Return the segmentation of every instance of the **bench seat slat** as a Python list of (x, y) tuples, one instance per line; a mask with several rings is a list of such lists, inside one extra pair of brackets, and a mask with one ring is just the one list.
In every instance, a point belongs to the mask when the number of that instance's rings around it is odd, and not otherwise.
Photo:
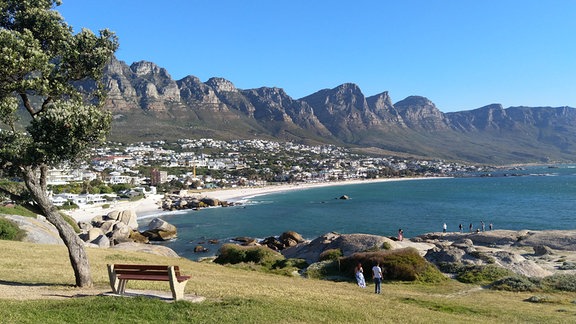
[[(169, 277), (165, 275), (143, 274), (120, 274), (119, 273), (118, 278), (122, 280), (141, 280), (162, 281), (169, 281), (170, 279)], [(188, 280), (192, 277), (190, 276), (177, 276), (177, 280), (180, 282), (187, 280)]]

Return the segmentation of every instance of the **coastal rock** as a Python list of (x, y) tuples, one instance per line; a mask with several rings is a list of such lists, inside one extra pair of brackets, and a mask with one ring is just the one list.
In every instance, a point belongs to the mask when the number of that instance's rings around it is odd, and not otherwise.
[(111, 246), (110, 241), (110, 239), (105, 235), (100, 235), (95, 239), (89, 242), (90, 243), (95, 245), (101, 248), (108, 248)]
[(100, 236), (105, 234), (103, 230), (102, 232), (102, 229), (97, 227), (94, 227), (87, 232), (86, 241), (90, 242), (95, 240)]
[(173, 250), (167, 247), (159, 245), (151, 244), (145, 244), (133, 243), (127, 242), (129, 243), (122, 243), (113, 246), (109, 248), (118, 250), (127, 251), (144, 252), (162, 256), (173, 257), (179, 257), (177, 253)]
[(286, 249), (280, 252), (287, 258), (303, 258), (310, 264), (318, 261), (321, 253), (329, 249), (341, 249), (343, 256), (347, 256), (357, 252), (361, 252), (366, 251), (375, 247), (382, 247), (386, 242), (388, 246), (396, 247), (395, 242), (386, 237), (366, 234), (340, 234), (332, 232), (323, 235), (309, 242), (307, 241)]
[(117, 220), (127, 225), (133, 230), (139, 229), (138, 228), (137, 216), (135, 212), (135, 211), (131, 209), (126, 209), (128, 210), (123, 210), (119, 215)]
[(55, 227), (42, 216), (38, 216), (37, 218), (27, 217), (16, 215), (0, 215), (0, 217), (3, 217), (17, 224), (19, 228), (25, 231), (26, 235), (23, 240), (25, 242), (29, 242), (43, 244), (63, 244), (63, 243)]
[(141, 233), (144, 236), (148, 237), (149, 240), (154, 241), (165, 241), (177, 238), (177, 230), (175, 226), (159, 218), (155, 218), (150, 222), (148, 226), (148, 230)]

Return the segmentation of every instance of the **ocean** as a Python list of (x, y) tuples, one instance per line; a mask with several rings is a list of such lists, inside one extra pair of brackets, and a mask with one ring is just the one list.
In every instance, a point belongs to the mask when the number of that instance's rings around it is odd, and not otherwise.
[[(242, 205), (214, 208), (164, 213), (159, 216), (178, 228), (178, 239), (170, 242), (160, 243), (174, 249), (180, 256), (195, 259), (216, 254), (220, 245), (236, 237), (251, 237), (261, 239), (288, 231), (299, 232), (305, 239), (313, 239), (329, 232), (336, 232), (345, 234), (362, 233), (396, 237), (399, 228), (403, 229), (405, 238), (442, 230), (445, 222), (449, 231), (458, 231), (459, 224), (463, 225), (464, 231), (468, 231), (471, 223), (474, 230), (481, 228), (481, 222), (485, 223), (486, 231), (491, 223), (495, 229), (523, 230), (576, 229), (576, 165), (560, 165), (556, 167), (529, 167), (519, 170), (494, 172), (490, 175), (450, 178), (439, 178), (403, 181), (374, 182), (314, 188), (276, 193), (248, 198)], [(198, 244), (208, 249), (207, 253), (195, 253), (194, 249)], [(217, 240), (220, 244), (210, 244), (207, 240)], [(337, 199), (344, 195), (349, 196), (347, 200)], [(144, 225), (150, 220), (142, 219), (140, 224)]]

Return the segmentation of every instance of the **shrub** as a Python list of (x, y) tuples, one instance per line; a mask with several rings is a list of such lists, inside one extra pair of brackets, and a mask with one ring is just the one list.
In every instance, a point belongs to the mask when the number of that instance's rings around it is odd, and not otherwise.
[(379, 262), (383, 270), (384, 278), (390, 280), (437, 282), (445, 280), (445, 278), (436, 267), (428, 262), (413, 248), (406, 248), (386, 251), (368, 252), (356, 253), (348, 257), (342, 258), (340, 261), (342, 272), (352, 276), (354, 267), (360, 262), (364, 267), (367, 278), (371, 278), (371, 268)]
[(462, 271), (457, 274), (456, 279), (459, 281), (466, 283), (487, 284), (505, 277), (512, 276), (515, 274), (511, 271), (506, 269), (495, 265), (487, 265), (485, 266), (469, 266), (465, 267)]
[(510, 276), (494, 281), (490, 286), (491, 289), (518, 292), (525, 292), (529, 291), (532, 292), (538, 290), (537, 285), (526, 277), (522, 276)]
[(218, 257), (213, 261), (216, 263), (221, 264), (254, 263), (270, 268), (279, 260), (285, 259), (282, 255), (266, 247), (261, 246), (255, 247), (245, 247), (234, 244), (225, 244), (220, 248)]
[(20, 241), (24, 238), (26, 234), (24, 230), (20, 229), (17, 224), (9, 220), (4, 218), (0, 218), (0, 240), (7, 240)]
[(28, 217), (36, 217), (36, 213), (33, 212), (19, 205), (16, 205), (12, 207), (2, 206), (0, 206), (0, 214), (14, 215), (18, 215)]
[(341, 270), (338, 261), (327, 260), (329, 261), (323, 261), (314, 263), (307, 268), (305, 273), (306, 277), (313, 279), (321, 279), (333, 276), (341, 277)]
[(541, 280), (541, 284), (543, 289), (550, 289), (564, 291), (576, 292), (576, 274), (554, 274), (554, 275), (546, 277)]
[(330, 260), (334, 261), (340, 259), (338, 258), (342, 257), (342, 251), (339, 249), (329, 249), (322, 252), (319, 257), (319, 261), (326, 261)]

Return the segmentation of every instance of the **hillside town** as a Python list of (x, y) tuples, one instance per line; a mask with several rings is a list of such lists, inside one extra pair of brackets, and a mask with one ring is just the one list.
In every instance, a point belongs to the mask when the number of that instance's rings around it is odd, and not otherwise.
[[(486, 167), (475, 166), (437, 160), (425, 160), (370, 156), (353, 153), (348, 149), (331, 145), (310, 146), (288, 142), (278, 142), (266, 140), (240, 140), (226, 141), (210, 139), (182, 139), (175, 142), (158, 141), (129, 144), (109, 142), (104, 146), (94, 149), (91, 156), (77, 168), (67, 167), (50, 170), (47, 181), (51, 191), (52, 202), (59, 207), (69, 202), (80, 206), (88, 204), (101, 204), (121, 197), (128, 198), (140, 195), (188, 190), (264, 186), (275, 183), (308, 183), (402, 177), (438, 177), (486, 171)], [(84, 184), (74, 190), (70, 190), (71, 183)]]

